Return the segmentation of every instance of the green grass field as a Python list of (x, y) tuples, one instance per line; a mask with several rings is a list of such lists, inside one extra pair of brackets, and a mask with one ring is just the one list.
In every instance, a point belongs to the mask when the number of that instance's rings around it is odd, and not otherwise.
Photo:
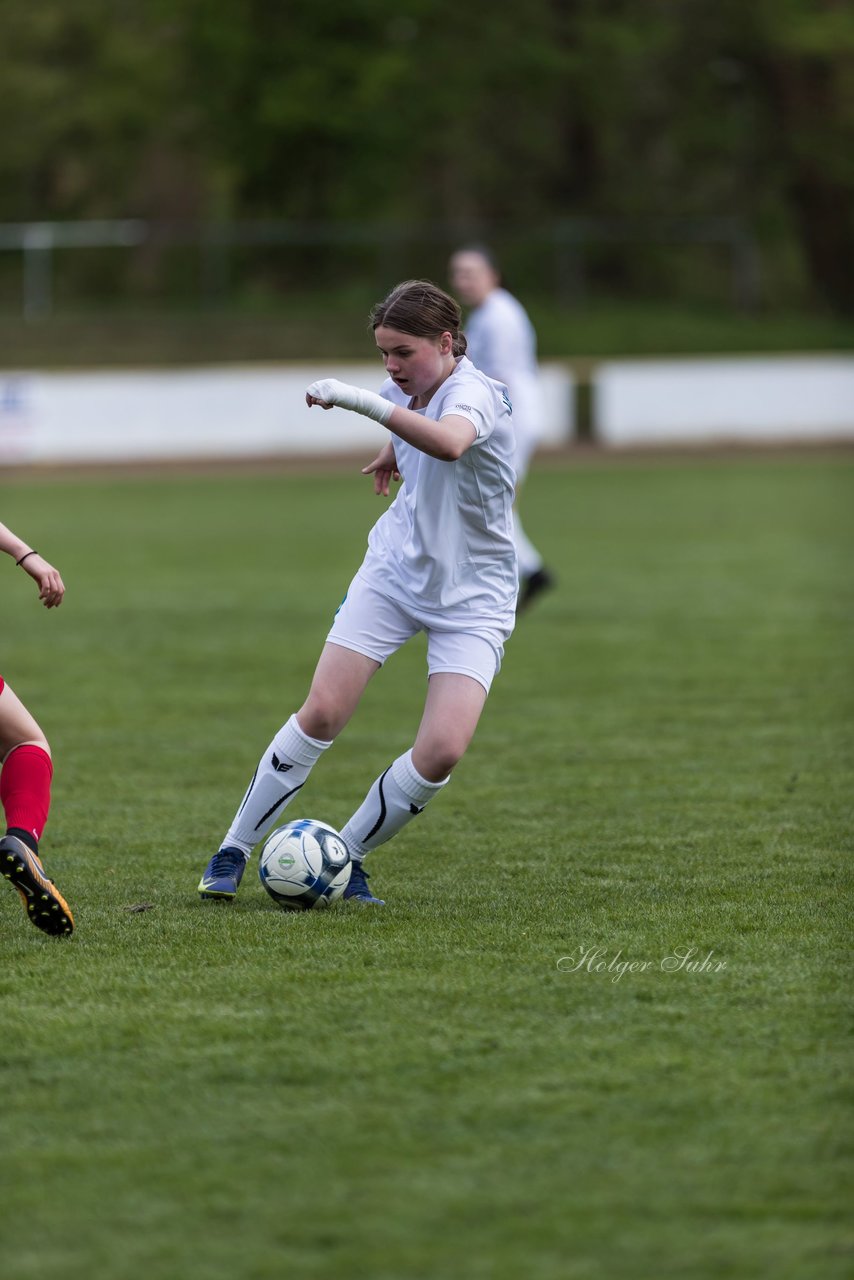
[[(524, 493), (528, 527), (560, 575), (560, 587), (519, 624), (469, 756), (436, 804), (372, 858), (373, 882), (389, 906), (290, 916), (277, 910), (251, 872), (234, 907), (199, 903), (194, 888), (268, 739), (298, 703), (380, 503), (356, 472), (22, 482), (5, 487), (0, 515), (61, 567), (69, 590), (61, 611), (39, 610), (31, 583), (4, 558), (1, 671), (42, 721), (58, 766), (44, 858), (78, 917), (72, 940), (47, 940), (27, 923), (13, 891), (0, 893), (1, 1269), (4, 1280), (258, 1280), (289, 1275), (307, 1280), (755, 1280), (834, 1280), (851, 1274), (850, 1048), (845, 1020), (850, 977), (845, 906), (852, 843), (854, 460), (849, 456), (771, 457), (540, 467)], [(376, 774), (411, 742), (423, 699), (424, 649), (417, 641), (378, 676), (353, 722), (318, 768), (291, 813), (343, 824)], [(661, 964), (688, 947), (704, 971)], [(587, 948), (612, 965), (571, 970)]]

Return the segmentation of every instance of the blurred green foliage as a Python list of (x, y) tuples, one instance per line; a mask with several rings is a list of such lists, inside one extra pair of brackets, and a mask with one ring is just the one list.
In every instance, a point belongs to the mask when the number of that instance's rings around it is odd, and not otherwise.
[[(86, 310), (63, 310), (34, 324), (23, 323), (18, 316), (0, 316), (0, 369), (137, 367), (290, 360), (377, 360), (376, 347), (367, 322), (369, 307), (377, 298), (366, 289), (353, 295), (323, 291), (290, 295), (278, 306), (260, 309), (245, 305), (203, 309), (92, 306)], [(534, 298), (529, 311), (537, 329), (540, 357), (574, 361), (580, 378), (588, 377), (590, 359), (633, 356), (854, 350), (854, 318), (808, 311), (781, 311), (740, 314), (727, 307), (703, 307), (644, 300), (594, 300), (582, 308), (567, 308)]]
[[(528, 0), (523, 8), (479, 0), (460, 5), (443, 0), (329, 0), (309, 6), (290, 0), (4, 0), (0, 66), (0, 116), (9, 123), (0, 152), (0, 221), (126, 216), (196, 222), (244, 218), (465, 223), (521, 231), (560, 216), (651, 218), (729, 216), (744, 219), (761, 244), (766, 302), (824, 303), (844, 312), (854, 309), (854, 9), (842, 0)], [(631, 252), (604, 254), (598, 281), (615, 293), (649, 292), (649, 281), (634, 277)], [(132, 255), (135, 283), (142, 285), (160, 269), (157, 247), (148, 245)], [(690, 295), (691, 272), (676, 291)]]

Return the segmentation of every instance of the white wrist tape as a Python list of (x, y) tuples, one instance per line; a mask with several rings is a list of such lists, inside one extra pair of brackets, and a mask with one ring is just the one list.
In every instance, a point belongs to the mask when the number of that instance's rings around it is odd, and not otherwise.
[(307, 389), (307, 394), (314, 398), (364, 415), (384, 425), (393, 411), (394, 405), (377, 394), (368, 390), (350, 385), (336, 379), (329, 378), (315, 381)]

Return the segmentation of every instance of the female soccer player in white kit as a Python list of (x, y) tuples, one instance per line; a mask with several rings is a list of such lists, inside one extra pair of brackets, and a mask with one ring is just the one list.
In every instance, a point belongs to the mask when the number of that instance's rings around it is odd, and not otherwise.
[[(477, 368), (507, 386), (511, 403), (516, 442), (513, 460), (518, 494), (539, 438), (542, 412), (540, 384), (536, 353), (536, 335), (527, 313), (517, 299), (502, 287), (499, 269), (490, 251), (481, 245), (458, 249), (450, 260), (450, 279), (455, 293), (471, 311), (466, 321), (467, 354)], [(519, 567), (520, 584), (518, 606), (523, 609), (540, 593), (554, 585), (553, 575), (545, 568), (542, 557), (523, 529), (517, 507), (514, 511), (514, 534)]]
[(276, 735), (264, 753), (225, 839), (202, 876), (198, 891), (203, 898), (233, 899), (249, 856), (307, 780), (311, 768), (349, 721), (368, 682), (389, 656), (420, 630), (427, 634), (428, 684), (424, 711), (412, 748), (389, 764), (341, 831), (355, 864), (345, 897), (382, 906), (370, 891), (362, 862), (366, 854), (398, 833), (444, 785), (470, 743), (516, 618), (517, 567), (512, 528), (514, 482), (512, 421), (506, 389), (476, 369), (466, 357), (458, 304), (429, 281), (409, 281), (398, 286), (372, 311), (371, 322), (388, 377), (377, 394), (329, 378), (312, 383), (305, 395), (309, 406), (349, 408), (388, 427), (392, 436), (362, 473), (374, 477), (375, 493), (388, 496), (391, 478), (402, 478), (402, 488), (369, 534), (367, 553), (332, 624), (305, 702)]

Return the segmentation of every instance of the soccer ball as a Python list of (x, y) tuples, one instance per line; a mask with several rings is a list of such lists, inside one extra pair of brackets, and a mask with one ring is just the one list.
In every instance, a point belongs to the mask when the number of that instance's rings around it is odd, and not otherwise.
[(278, 905), (287, 910), (305, 910), (325, 907), (342, 896), (350, 878), (352, 866), (348, 848), (338, 832), (325, 823), (310, 819), (301, 819), (276, 829), (265, 842), (259, 861), (259, 877), (266, 890)]

